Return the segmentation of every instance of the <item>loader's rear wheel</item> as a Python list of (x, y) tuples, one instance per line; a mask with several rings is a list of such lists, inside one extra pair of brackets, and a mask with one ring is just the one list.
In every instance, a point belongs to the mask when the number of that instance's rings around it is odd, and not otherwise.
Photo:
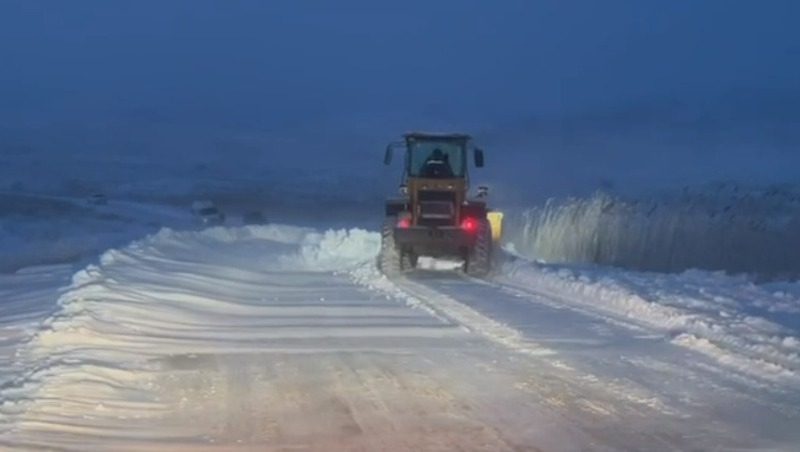
[(492, 260), (492, 237), (491, 226), (488, 220), (484, 219), (479, 221), (478, 227), (476, 233), (477, 235), (475, 244), (468, 254), (465, 260), (464, 269), (468, 275), (478, 277), (484, 277), (490, 272)]
[(413, 268), (416, 266), (416, 256), (409, 252), (401, 249), (397, 244), (394, 236), (396, 221), (396, 217), (387, 217), (382, 228), (382, 234), (381, 249), (378, 258), (378, 267), (381, 272), (388, 276), (394, 275)]

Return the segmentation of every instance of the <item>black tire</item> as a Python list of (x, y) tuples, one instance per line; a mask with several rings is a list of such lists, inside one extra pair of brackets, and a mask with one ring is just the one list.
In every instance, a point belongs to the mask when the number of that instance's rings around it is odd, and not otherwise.
[(400, 261), (401, 265), (401, 271), (407, 271), (412, 269), (416, 267), (416, 258), (410, 252), (401, 251)]
[(396, 221), (396, 217), (387, 217), (382, 228), (382, 234), (381, 249), (378, 258), (378, 267), (381, 272), (388, 276), (395, 275), (413, 268), (416, 266), (416, 257), (410, 253), (403, 250), (397, 246), (394, 235)]
[(487, 218), (479, 221), (478, 228), (476, 232), (477, 236), (475, 244), (468, 254), (464, 267), (465, 273), (471, 276), (478, 277), (483, 277), (489, 274), (491, 270), (493, 245), (492, 240), (491, 226)]

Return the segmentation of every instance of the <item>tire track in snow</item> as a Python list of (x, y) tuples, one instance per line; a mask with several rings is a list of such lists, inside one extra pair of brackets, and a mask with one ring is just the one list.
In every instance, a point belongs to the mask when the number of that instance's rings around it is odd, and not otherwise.
[[(744, 380), (719, 368), (707, 357), (671, 344), (662, 334), (654, 334), (645, 327), (600, 315), (555, 298), (489, 281), (466, 277), (457, 273), (416, 271), (390, 281), (383, 289), (403, 292), (415, 303), (423, 303), (499, 343), (524, 354), (531, 343), (555, 353), (536, 359), (563, 370), (559, 377), (565, 384), (562, 394), (555, 394), (555, 404), (581, 405), (587, 409), (608, 414), (628, 411), (627, 405), (637, 406), (660, 413), (675, 418), (703, 418), (745, 432), (755, 438), (768, 431), (773, 435), (797, 439), (792, 426), (800, 417), (800, 412), (792, 402), (798, 395), (789, 388), (777, 388), (752, 379)], [(581, 393), (570, 390), (569, 381), (586, 387), (584, 394), (594, 397), (604, 393), (611, 396), (604, 404), (590, 398), (581, 400)], [(549, 393), (547, 386), (535, 380), (519, 387)], [(765, 422), (752, 422), (753, 413)]]

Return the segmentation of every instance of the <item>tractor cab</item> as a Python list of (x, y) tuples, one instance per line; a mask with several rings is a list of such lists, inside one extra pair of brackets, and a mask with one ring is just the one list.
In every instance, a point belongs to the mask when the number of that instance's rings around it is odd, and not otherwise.
[[(409, 133), (404, 136), (404, 141), (392, 143), (387, 147), (384, 161), (387, 165), (391, 163), (394, 151), (399, 147), (405, 148), (405, 162), (404, 181), (415, 178), (430, 179), (467, 179), (468, 153), (471, 142), (470, 136), (463, 134), (445, 134)], [(475, 167), (483, 167), (483, 151), (476, 148), (473, 151)]]

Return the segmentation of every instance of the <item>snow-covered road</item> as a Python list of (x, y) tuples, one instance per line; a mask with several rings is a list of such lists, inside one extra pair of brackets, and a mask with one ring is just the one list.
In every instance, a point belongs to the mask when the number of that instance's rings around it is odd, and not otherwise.
[(122, 249), (106, 252), (97, 263), (78, 273), (58, 301), (60, 308), (28, 339), (20, 343), (0, 391), (0, 446), (16, 449), (95, 450), (603, 450), (720, 450), (764, 448), (791, 450), (800, 438), (791, 353), (781, 378), (764, 378), (729, 370), (709, 356), (664, 339), (664, 332), (518, 288), (509, 281), (475, 281), (454, 273), (421, 271), (390, 281), (377, 274), (372, 261), (379, 244), (377, 234), (357, 230), (318, 232), (306, 228), (267, 226), (187, 232), (165, 230)]

